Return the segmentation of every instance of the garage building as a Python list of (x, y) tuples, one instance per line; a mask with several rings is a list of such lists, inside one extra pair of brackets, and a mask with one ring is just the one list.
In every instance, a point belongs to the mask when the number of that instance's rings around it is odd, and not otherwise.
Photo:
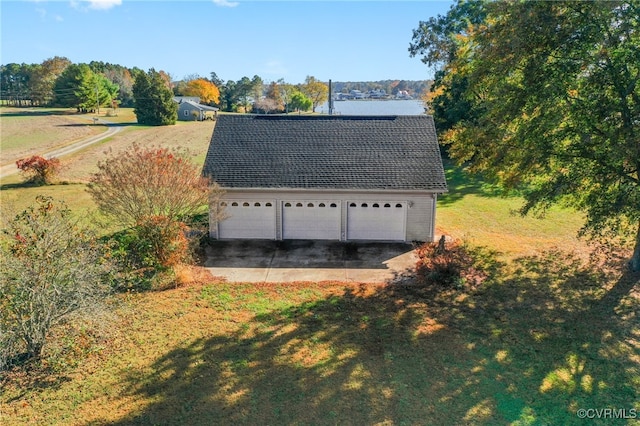
[(437, 195), (447, 191), (443, 167), (432, 117), (424, 115), (408, 116), (354, 116), (332, 115), (299, 116), (285, 115), (220, 115), (215, 127), (205, 162), (203, 173), (219, 183), (226, 193), (219, 205), (210, 206), (213, 218), (217, 209), (224, 209), (227, 218), (219, 222), (210, 222), (210, 236), (217, 239), (265, 239), (274, 240), (297, 239), (351, 241), (434, 241)]

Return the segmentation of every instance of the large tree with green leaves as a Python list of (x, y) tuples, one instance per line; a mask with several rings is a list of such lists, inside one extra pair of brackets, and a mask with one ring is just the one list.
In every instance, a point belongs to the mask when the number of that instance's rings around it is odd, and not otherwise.
[[(478, 23), (467, 22), (467, 26), (456, 36), (455, 53), (444, 65), (446, 73), (465, 79), (466, 85), (459, 98), (468, 103), (471, 115), (461, 117), (443, 137), (450, 146), (450, 154), (461, 162), (468, 162), (471, 170), (480, 171), (495, 178), (507, 187), (522, 189), (526, 201), (520, 212), (543, 210), (558, 202), (573, 206), (586, 214), (584, 231), (595, 236), (626, 234), (634, 238), (635, 246), (630, 263), (632, 269), (640, 271), (640, 85), (640, 1), (634, 0), (603, 2), (491, 2), (485, 4), (486, 18)], [(445, 80), (442, 93), (451, 93), (452, 88)]]
[(291, 98), (286, 107), (290, 110), (294, 110), (299, 112), (302, 111), (307, 111), (312, 108), (313, 103), (311, 99), (310, 99), (303, 93), (299, 91), (295, 91), (291, 96)]
[(424, 97), (434, 118), (436, 128), (441, 136), (462, 120), (468, 120), (473, 118), (472, 102), (467, 99), (468, 80), (466, 76), (456, 70), (454, 62), (460, 51), (468, 40), (472, 29), (483, 22), (486, 16), (485, 0), (458, 0), (457, 4), (453, 5), (445, 16), (439, 15), (420, 22), (418, 28), (413, 31), (413, 37), (409, 50), (411, 56), (422, 55), (421, 61), (436, 71), (431, 89), (425, 93)]
[(174, 100), (172, 91), (167, 85), (166, 80), (162, 74), (151, 68), (148, 73), (142, 72), (136, 72), (135, 81), (133, 86), (134, 104), (134, 110), (139, 124), (152, 125), (171, 125), (176, 123), (178, 106)]
[(57, 79), (54, 87), (56, 103), (61, 106), (68, 107), (74, 107), (83, 112), (97, 109), (101, 106), (106, 105), (110, 105), (112, 100), (116, 99), (118, 95), (119, 87), (104, 76), (105, 75), (95, 73), (88, 64), (72, 64), (67, 66)]

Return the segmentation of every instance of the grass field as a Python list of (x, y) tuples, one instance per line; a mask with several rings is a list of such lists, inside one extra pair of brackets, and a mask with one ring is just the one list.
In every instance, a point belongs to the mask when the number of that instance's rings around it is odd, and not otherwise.
[[(174, 126), (163, 127), (131, 126), (126, 128), (114, 137), (108, 138), (81, 151), (60, 158), (62, 165), (62, 169), (58, 176), (58, 181), (64, 184), (41, 187), (24, 186), (20, 175), (14, 175), (3, 178), (0, 187), (0, 203), (4, 211), (15, 211), (23, 208), (34, 200), (38, 194), (49, 195), (65, 201), (71, 209), (78, 212), (81, 217), (88, 218), (86, 212), (96, 208), (85, 189), (91, 174), (97, 171), (97, 164), (108, 149), (115, 153), (131, 148), (132, 144), (187, 148), (192, 155), (192, 160), (199, 164), (203, 164), (214, 125), (210, 120), (205, 122), (179, 122)], [(130, 109), (120, 109), (119, 117), (104, 117), (111, 121), (120, 117), (120, 124), (132, 123), (135, 118)], [(10, 123), (14, 118), (0, 115), (0, 123), (3, 129), (2, 140), (5, 138), (4, 127), (6, 119)], [(47, 125), (36, 116), (34, 125), (39, 126)], [(58, 125), (49, 123), (50, 128)], [(5, 214), (1, 219), (6, 219)]]
[(73, 114), (69, 110), (36, 108), (24, 109), (4, 107), (0, 109), (1, 130), (0, 147), (0, 165), (10, 164), (29, 155), (40, 154), (68, 145), (79, 140), (106, 131), (105, 125), (94, 125), (90, 114)]
[[(574, 236), (583, 219), (573, 211), (556, 209), (545, 219), (522, 218), (510, 213), (522, 202), (517, 198), (502, 198), (483, 182), (448, 164), (449, 194), (438, 200), (438, 229), (450, 235), (465, 238), (489, 275), (478, 288), (451, 290), (389, 284), (364, 285), (335, 282), (280, 284), (226, 283), (195, 266), (178, 272), (180, 287), (140, 294), (121, 294), (112, 301), (114, 314), (90, 325), (78, 323), (56, 333), (66, 337), (48, 350), (43, 365), (7, 374), (0, 385), (0, 424), (129, 425), (269, 424), (494, 425), (549, 425), (612, 424), (612, 418), (581, 419), (575, 414), (581, 409), (640, 410), (640, 279), (622, 272), (621, 261), (627, 252), (589, 257), (590, 248)], [(201, 162), (212, 130), (197, 122), (162, 128), (130, 128), (101, 145), (63, 160), (69, 165), (65, 179), (82, 182), (94, 168), (96, 159), (105, 148), (123, 149), (134, 142), (160, 145), (187, 143)], [(18, 176), (2, 182), (1, 198), (19, 205), (41, 191), (67, 200), (74, 209), (92, 209), (82, 183), (35, 188), (21, 186)], [(615, 424), (640, 424), (637, 419), (617, 419)]]

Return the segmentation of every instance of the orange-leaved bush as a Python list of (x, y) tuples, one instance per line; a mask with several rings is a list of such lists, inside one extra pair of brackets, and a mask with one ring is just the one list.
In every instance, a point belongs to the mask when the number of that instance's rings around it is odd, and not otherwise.
[[(200, 225), (197, 218), (205, 216), (210, 198), (216, 206), (224, 191), (201, 175), (200, 167), (190, 162), (188, 150), (134, 145), (132, 149), (115, 154), (109, 151), (104, 160), (98, 163), (98, 172), (92, 175), (88, 190), (101, 212), (128, 230), (124, 243), (120, 244), (119, 250), (128, 253), (125, 262), (130, 269), (151, 268), (158, 270), (168, 269), (189, 259), (190, 251), (186, 234), (203, 234), (199, 232), (189, 232)], [(213, 220), (220, 219), (215, 214)]]
[(130, 227), (143, 222), (150, 217), (159, 216), (166, 217), (168, 221), (190, 223), (194, 217), (206, 212), (209, 197), (220, 197), (222, 192), (217, 185), (210, 183), (209, 179), (201, 176), (200, 167), (190, 162), (188, 150), (153, 147), (141, 147), (135, 144), (132, 149), (115, 154), (109, 151), (106, 158), (98, 163), (98, 172), (92, 175), (88, 190), (101, 211), (125, 227)]

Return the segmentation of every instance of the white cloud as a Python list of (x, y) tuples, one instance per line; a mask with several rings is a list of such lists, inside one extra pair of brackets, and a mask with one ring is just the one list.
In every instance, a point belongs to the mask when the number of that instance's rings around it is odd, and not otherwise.
[(84, 9), (84, 4), (88, 3), (88, 9), (99, 10), (106, 10), (110, 9), (115, 6), (118, 6), (122, 4), (122, 0), (71, 0), (72, 7), (79, 9)]
[(235, 7), (239, 5), (239, 2), (235, 2), (226, 0), (212, 0), (215, 5), (223, 7)]

